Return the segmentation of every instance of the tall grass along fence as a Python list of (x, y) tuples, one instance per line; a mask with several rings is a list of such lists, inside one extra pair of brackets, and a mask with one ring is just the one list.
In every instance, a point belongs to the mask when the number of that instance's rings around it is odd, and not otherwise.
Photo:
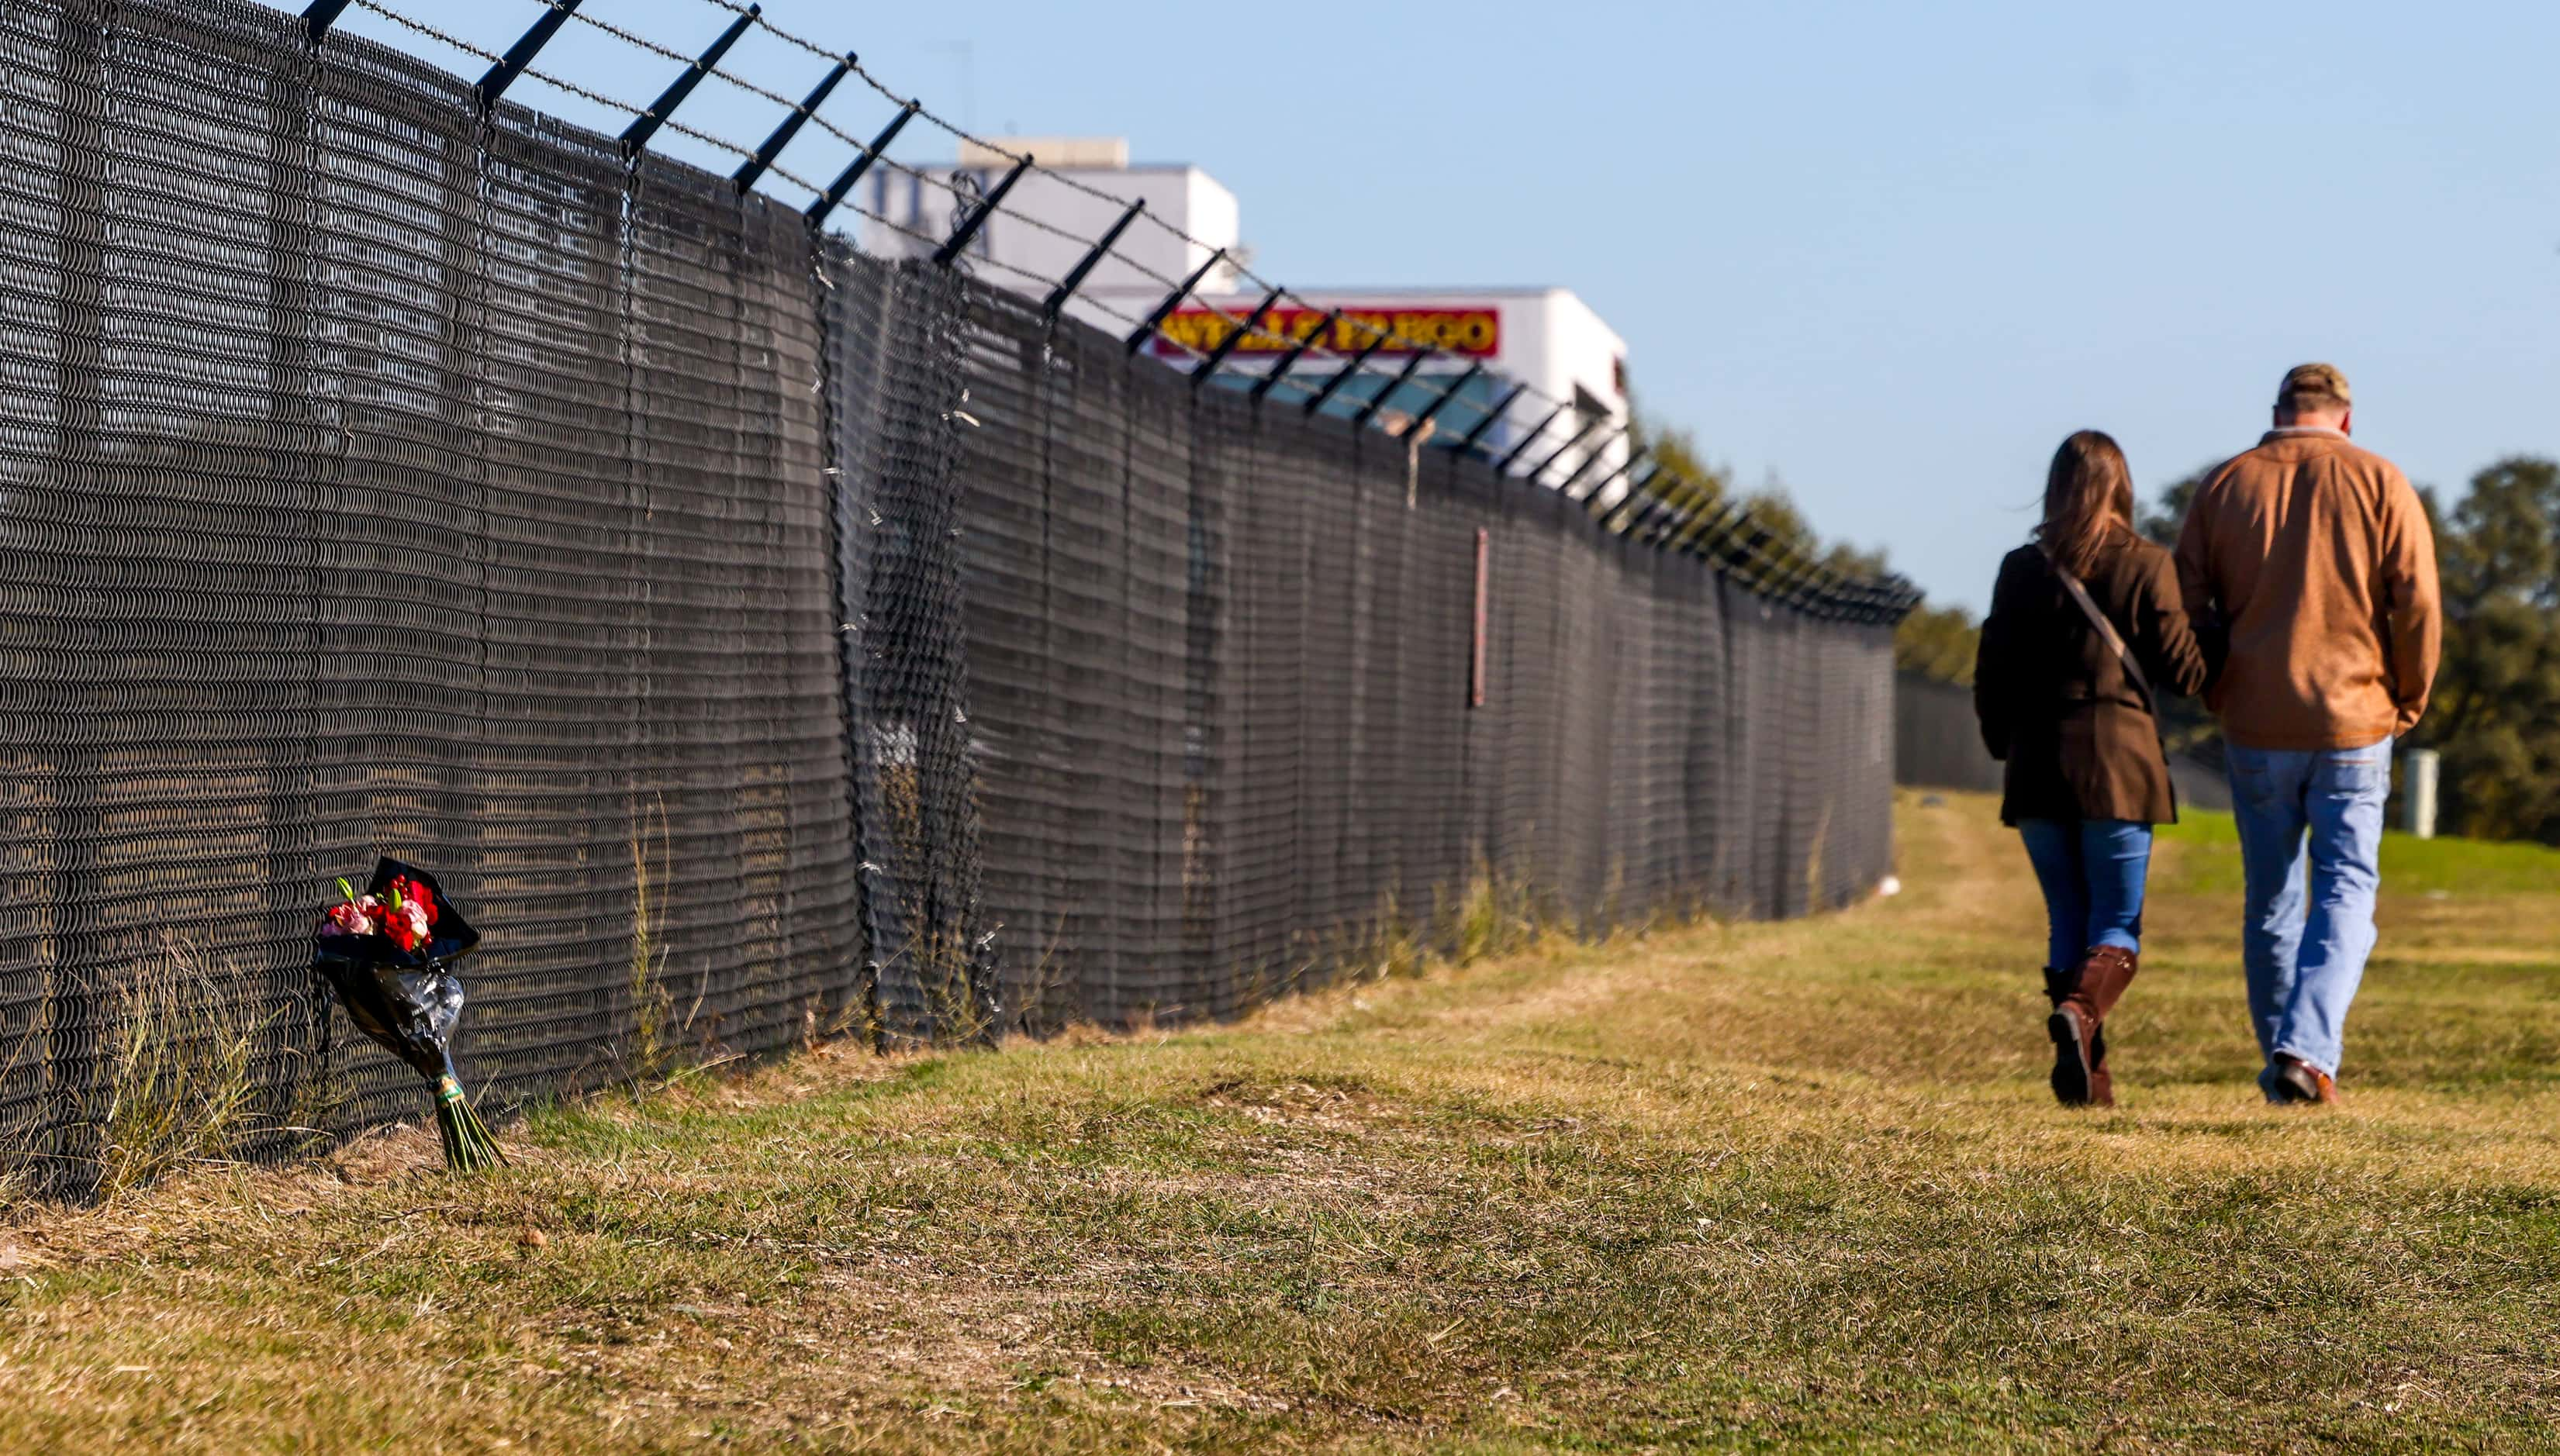
[(0, 10), (0, 1146), (19, 1185), (85, 1193), (173, 1157), (260, 1157), (415, 1109), (413, 1079), (339, 1027), (307, 976), (307, 932), (331, 882), (388, 850), (433, 867), (487, 930), (461, 1044), (467, 1080), (504, 1101), (850, 1031), (890, 1042), (1234, 1013), (1390, 936), (1456, 925), (1462, 904), (1598, 931), (1671, 910), (1789, 915), (1851, 899), (1887, 866), (1892, 683), (1884, 613), (1749, 594), (1694, 554), (1635, 546), (1560, 497), (1462, 458), (1191, 381), (947, 269), (857, 257), (766, 197), (502, 102), (409, 58), (230, 0), (40, 0)]

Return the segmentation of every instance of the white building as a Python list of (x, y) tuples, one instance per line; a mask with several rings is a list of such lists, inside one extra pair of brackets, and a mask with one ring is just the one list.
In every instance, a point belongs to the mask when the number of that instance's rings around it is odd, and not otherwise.
[[(1239, 252), (1239, 209), (1234, 195), (1200, 169), (1182, 164), (1130, 165), (1126, 141), (1118, 139), (1007, 138), (997, 144), (1034, 157), (1040, 168), (1025, 175), (973, 240), (969, 251), (987, 280), (1027, 293), (1045, 289), (1022, 275), (1062, 280), (1135, 201), (1148, 205), (1079, 288), (1072, 313), (1123, 334), (1222, 246), (1231, 258)], [(891, 220), (893, 228), (865, 218), (861, 245), (878, 256), (918, 256), (932, 251), (929, 242), (949, 235), (968, 198), (979, 197), (1011, 171), (1012, 162), (964, 141), (958, 167), (875, 170), (865, 182), (862, 200), (872, 214)], [(1228, 291), (1238, 286), (1235, 267), (1222, 264), (1202, 280), (1203, 290)], [(1133, 318), (1125, 323), (1099, 305), (1106, 303)]]
[[(1339, 415), (1364, 406), (1412, 362), (1417, 340), (1436, 350), (1381, 406), (1409, 419), (1464, 377), (1464, 390), (1432, 419), (1433, 436), (1445, 443), (1474, 435), (1478, 448), (1523, 473), (1546, 463), (1541, 479), (1583, 491), (1613, 478), (1626, 459), (1625, 342), (1571, 291), (1560, 288), (1373, 290), (1292, 287), (1289, 307), (1274, 310), (1258, 334), (1235, 344), (1220, 375), (1249, 383), (1334, 315), (1331, 338), (1301, 353), (1277, 398), (1304, 397), (1381, 330), (1391, 337), (1370, 355), (1367, 372), (1346, 383), (1328, 409)], [(1029, 294), (1045, 295), (1049, 280), (1064, 278), (1134, 200), (1148, 205), (1078, 289), (1067, 311), (1114, 334), (1126, 335), (1218, 250), (1250, 267), (1236, 196), (1196, 166), (1130, 164), (1125, 140), (1012, 137), (994, 145), (1034, 157), (1041, 169), (1026, 174), (969, 245), (981, 279)], [(882, 168), (866, 181), (865, 205), (895, 227), (865, 220), (864, 247), (882, 256), (919, 255), (950, 232), (968, 199), (982, 195), (1012, 169), (1010, 161), (965, 143), (959, 166), (924, 170), (926, 180)], [(1232, 264), (1221, 262), (1165, 324), (1153, 352), (1176, 366), (1191, 367), (1263, 301)], [(1508, 408), (1488, 423), (1487, 413), (1508, 398)]]

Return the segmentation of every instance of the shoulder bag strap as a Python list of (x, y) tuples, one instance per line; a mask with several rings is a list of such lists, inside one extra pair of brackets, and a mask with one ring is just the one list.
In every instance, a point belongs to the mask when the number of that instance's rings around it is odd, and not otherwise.
[(2148, 678), (2122, 635), (2104, 613), (2080, 579), (2057, 561), (2051, 561), (2053, 570), (2108, 647), (2115, 653), (2129, 677), (2142, 696), (2147, 710), (2158, 716), (2156, 697)]

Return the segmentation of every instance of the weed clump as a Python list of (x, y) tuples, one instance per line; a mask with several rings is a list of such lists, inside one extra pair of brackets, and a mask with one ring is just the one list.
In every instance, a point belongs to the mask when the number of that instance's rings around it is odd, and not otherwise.
[(275, 1013), (260, 1017), (252, 1007), (245, 978), (165, 931), (159, 954), (138, 960), (115, 995), (116, 1013), (106, 1040), (107, 1095), (99, 1154), (98, 1194), (105, 1200), (120, 1199), (186, 1166), (235, 1161), (258, 1126), (254, 1066), (262, 1034)]
[(1434, 893), (1432, 914), (1419, 920), (1408, 914), (1394, 890), (1383, 895), (1363, 938), (1354, 938), (1339, 959), (1344, 973), (1354, 979), (1389, 979), (1417, 976), (1441, 966), (1462, 966), (1530, 948), (1551, 936), (1565, 934), (1562, 921), (1527, 884), (1482, 863), (1455, 893), (1444, 887)]

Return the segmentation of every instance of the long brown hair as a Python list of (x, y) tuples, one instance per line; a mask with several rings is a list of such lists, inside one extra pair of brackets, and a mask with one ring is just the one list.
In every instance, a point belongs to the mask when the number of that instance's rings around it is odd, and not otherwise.
[(2043, 503), (2043, 517), (2034, 537), (2054, 563), (2078, 576), (2091, 571), (2113, 527), (2132, 528), (2134, 499), (2127, 459), (2114, 439), (2101, 431), (2083, 430), (2070, 435), (2057, 450), (2050, 465)]

